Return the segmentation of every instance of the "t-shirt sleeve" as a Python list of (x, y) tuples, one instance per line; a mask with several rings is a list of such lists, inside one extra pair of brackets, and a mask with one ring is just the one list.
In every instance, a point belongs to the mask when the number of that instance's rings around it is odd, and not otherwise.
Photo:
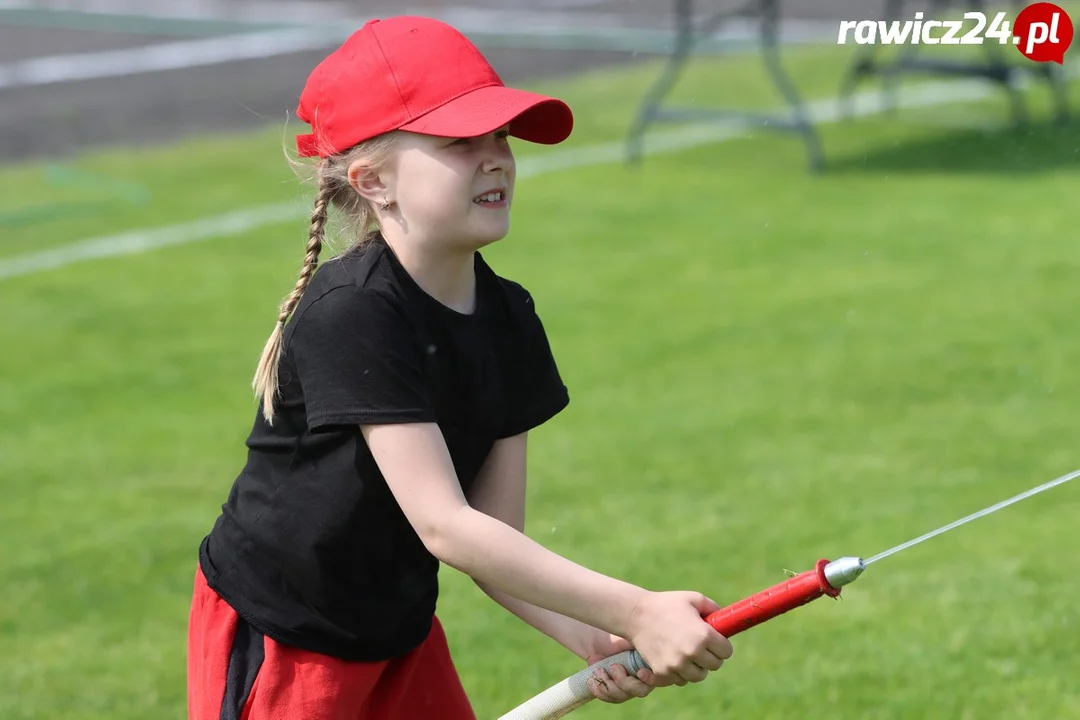
[(373, 291), (352, 286), (342, 286), (331, 290), (310, 304), (297, 320), (287, 350), (295, 364), (305, 402), (309, 429), (313, 431), (326, 426), (380, 423), (435, 422), (436, 416), (426, 390), (422, 361), (412, 330), (398, 308), (388, 299)]
[(511, 405), (500, 436), (508, 437), (531, 430), (545, 423), (568, 406), (569, 398), (568, 390), (560, 374), (545, 328), (536, 310), (532, 296), (519, 285), (510, 296), (510, 302), (517, 305), (512, 310), (512, 315), (518, 318), (521, 339), (511, 371)]

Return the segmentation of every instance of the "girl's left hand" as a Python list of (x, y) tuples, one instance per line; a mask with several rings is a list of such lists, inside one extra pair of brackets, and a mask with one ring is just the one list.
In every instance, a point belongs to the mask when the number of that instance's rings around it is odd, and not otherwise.
[[(647, 669), (641, 669), (636, 676), (630, 674), (622, 664), (613, 664), (608, 672), (599, 667), (587, 683), (595, 698), (617, 705), (633, 698), (645, 698), (652, 690), (653, 673)], [(620, 652), (633, 649), (631, 644), (624, 639), (598, 630), (596, 636), (589, 642), (587, 652), (587, 664), (590, 665)]]

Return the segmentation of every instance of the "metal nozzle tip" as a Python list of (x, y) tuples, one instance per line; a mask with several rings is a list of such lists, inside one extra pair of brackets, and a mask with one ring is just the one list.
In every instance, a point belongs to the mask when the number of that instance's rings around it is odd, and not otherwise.
[(852, 582), (860, 576), (867, 567), (862, 558), (854, 557), (843, 557), (829, 563), (824, 569), (824, 573), (827, 580), (833, 587), (838, 589)]

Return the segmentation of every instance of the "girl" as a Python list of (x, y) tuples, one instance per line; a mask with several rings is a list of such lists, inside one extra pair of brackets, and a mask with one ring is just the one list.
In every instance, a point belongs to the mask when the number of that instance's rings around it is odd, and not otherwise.
[[(507, 136), (547, 145), (562, 142), (573, 128), (572, 112), (561, 101), (505, 87), (479, 51), (458, 31), (433, 19), (402, 17), (369, 22), (315, 68), (300, 98), (298, 114), (313, 131), (297, 138), (300, 155), (318, 158), (318, 186), (304, 261), (297, 285), (283, 303), (254, 378), (260, 409), (247, 442), (248, 457), (212, 530), (200, 545), (189, 629), (188, 684), (190, 720), (369, 720), (474, 717), (435, 614), (440, 563), (466, 573), (495, 601), (588, 662), (635, 646), (653, 669), (630, 677), (623, 667), (598, 675), (592, 693), (608, 703), (644, 696), (655, 687), (701, 681), (731, 655), (732, 647), (701, 618), (720, 606), (695, 592), (653, 592), (598, 574), (546, 550), (523, 534), (527, 433), (564, 409), (569, 400), (528, 290), (495, 274), (477, 251), (507, 235), (516, 171)], [(356, 222), (356, 243), (316, 269), (331, 205)]]

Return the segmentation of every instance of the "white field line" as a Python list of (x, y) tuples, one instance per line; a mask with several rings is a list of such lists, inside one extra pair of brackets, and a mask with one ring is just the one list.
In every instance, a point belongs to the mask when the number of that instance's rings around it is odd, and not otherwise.
[[(162, 71), (202, 67), (245, 60), (271, 58), (302, 52), (333, 48), (361, 26), (369, 18), (357, 17), (331, 22), (270, 30), (194, 39), (177, 40), (138, 47), (96, 52), (74, 53), (24, 59), (0, 65), (0, 90), (115, 77), (124, 77)], [(477, 42), (489, 42), (516, 47), (552, 48), (581, 47), (583, 42), (597, 49), (649, 52), (668, 50), (672, 42), (670, 32), (618, 26), (619, 17), (606, 14), (592, 17), (588, 23), (580, 16), (525, 11), (483, 10), (461, 7), (448, 7), (429, 14), (455, 25)], [(834, 33), (815, 24), (795, 24), (784, 31), (782, 39), (786, 44), (828, 39)], [(751, 27), (741, 27), (716, 34), (706, 47), (721, 49), (728, 43), (733, 50), (755, 41), (757, 36)]]
[(113, 77), (131, 76), (159, 71), (192, 68), (242, 60), (259, 59), (324, 48), (333, 43), (335, 39), (324, 31), (299, 28), (169, 42), (136, 48), (88, 53), (75, 53), (22, 60), (0, 66), (0, 90)]
[[(122, 15), (167, 20), (226, 21), (261, 23), (268, 21), (305, 24), (314, 21), (337, 21), (349, 17), (356, 12), (356, 5), (372, 6), (380, 3), (370, 1), (359, 3), (354, 0), (339, 0), (332, 2), (324, 0), (65, 0), (0, 0), (0, 9), (13, 10), (30, 10), (61, 13), (68, 12), (96, 15)], [(380, 4), (386, 9), (394, 5), (393, 0), (386, 0)]]
[(158, 18), (165, 20), (219, 20), (263, 22), (269, 18), (275, 21), (284, 21), (322, 19), (337, 20), (351, 11), (349, 2), (313, 2), (309, 0), (245, 0), (238, 2), (230, 0), (104, 0), (0, 0), (0, 9), (15, 10), (33, 10), (49, 12), (74, 12), (82, 14), (122, 15)]
[[(309, 210), (296, 201), (258, 206), (220, 215), (205, 217), (193, 222), (81, 240), (61, 247), (0, 260), (0, 280), (26, 275), (89, 260), (140, 253), (165, 247), (242, 234), (260, 228), (303, 218)], [(538, 157), (522, 158), (519, 162), (518, 177), (523, 179), (560, 171), (621, 161), (625, 157), (626, 145), (621, 140), (575, 148), (561, 149)], [(645, 155), (665, 154), (703, 145), (727, 141), (752, 134), (753, 129), (744, 125), (700, 123), (648, 133), (642, 150)], [(897, 106), (901, 108), (917, 108), (980, 100), (989, 97), (994, 91), (988, 84), (975, 81), (944, 81), (927, 83), (900, 89), (897, 95)], [(879, 90), (852, 95), (851, 115), (856, 118), (883, 112), (885, 94)], [(842, 118), (842, 104), (836, 98), (810, 102), (807, 108), (812, 121), (817, 124), (834, 123)], [(1069, 66), (1069, 76), (1077, 75), (1075, 66)]]
[(142, 229), (110, 236), (87, 239), (60, 247), (19, 256), (0, 262), (0, 280), (61, 267), (83, 261), (126, 255), (216, 238), (242, 234), (253, 229), (285, 222), (302, 217), (304, 210), (295, 203), (280, 203), (249, 208), (231, 213), (206, 217), (193, 222), (151, 229)]
[[(345, 27), (359, 28), (366, 18), (357, 18), (355, 2), (340, 0), (336, 2), (302, 0), (111, 0), (0, 0), (0, 9), (21, 9), (107, 15), (125, 15), (169, 21), (174, 20), (221, 21), (258, 24), (269, 22), (309, 27), (315, 24), (333, 23)], [(365, 2), (364, 14), (373, 17), (414, 14), (441, 18), (453, 24), (463, 23), (462, 31), (504, 29), (522, 23), (526, 32), (534, 26), (572, 30), (628, 27), (626, 22), (633, 20), (638, 27), (673, 29), (674, 17), (668, 5), (662, 2), (652, 18), (635, 18), (617, 7), (586, 12), (580, 9), (609, 4), (611, 0), (521, 0), (509, 8), (504, 1), (487, 7), (477, 4), (432, 5), (409, 7), (393, 0)], [(781, 30), (795, 29), (802, 32), (810, 28), (831, 38), (837, 37), (838, 21), (809, 21), (789, 18), (781, 20)], [(760, 24), (733, 17), (729, 24), (756, 28)]]
[(609, 0), (540, 0), (536, 3), (547, 9), (560, 9), (585, 7), (603, 4)]

